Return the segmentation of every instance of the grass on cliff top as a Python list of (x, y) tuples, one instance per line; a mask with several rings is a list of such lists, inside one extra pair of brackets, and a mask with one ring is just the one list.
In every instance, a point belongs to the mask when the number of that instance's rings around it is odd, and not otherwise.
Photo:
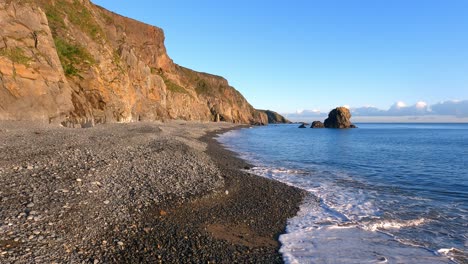
[(67, 28), (64, 21), (66, 17), (71, 23), (75, 25), (94, 40), (99, 40), (99, 38), (104, 36), (103, 30), (98, 24), (90, 11), (82, 4), (79, 1), (75, 0), (72, 3), (64, 0), (58, 0), (53, 4), (49, 3), (45, 5), (46, 14), (48, 21), (54, 35), (56, 35), (59, 30), (63, 30)]
[(15, 48), (6, 48), (0, 49), (0, 56), (6, 57), (12, 61), (12, 62), (25, 65), (27, 66), (31, 59), (25, 55), (23, 50), (21, 48), (17, 47)]
[(55, 36), (54, 40), (58, 55), (65, 73), (65, 75), (70, 76), (79, 76), (79, 68), (81, 68), (83, 64), (94, 64), (95, 61), (91, 54), (83, 47), (79, 45), (70, 43), (64, 39)]

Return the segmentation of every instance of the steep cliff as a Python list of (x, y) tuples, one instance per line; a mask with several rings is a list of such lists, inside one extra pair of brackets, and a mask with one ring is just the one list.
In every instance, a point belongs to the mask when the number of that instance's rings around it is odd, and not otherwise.
[(271, 124), (292, 123), (290, 121), (278, 113), (274, 111), (270, 110), (257, 110), (266, 114), (268, 119), (268, 123)]
[(167, 54), (164, 44), (164, 32), (160, 29), (113, 13), (93, 4), (88, 0), (0, 0), (0, 95), (0, 120), (39, 120), (49, 122), (59, 122), (68, 126), (91, 126), (96, 123), (175, 119), (236, 122), (234, 123), (268, 124), (268, 117), (266, 113), (254, 109), (239, 92), (229, 85), (224, 78), (191, 70), (175, 64)]

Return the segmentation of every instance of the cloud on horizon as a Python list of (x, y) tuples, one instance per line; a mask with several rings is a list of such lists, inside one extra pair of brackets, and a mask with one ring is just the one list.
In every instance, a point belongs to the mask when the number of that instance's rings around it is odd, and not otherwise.
[[(457, 101), (456, 99), (451, 101), (446, 101), (431, 105), (429, 105), (425, 102), (421, 101), (413, 105), (407, 105), (403, 102), (395, 102), (388, 110), (384, 110), (370, 106), (354, 108), (349, 108), (353, 117), (413, 117), (436, 116), (447, 116), (459, 118), (468, 118), (468, 100)], [(307, 120), (320, 117), (326, 117), (328, 113), (322, 113), (316, 110), (305, 110), (294, 113), (284, 114), (285, 117), (294, 120)]]

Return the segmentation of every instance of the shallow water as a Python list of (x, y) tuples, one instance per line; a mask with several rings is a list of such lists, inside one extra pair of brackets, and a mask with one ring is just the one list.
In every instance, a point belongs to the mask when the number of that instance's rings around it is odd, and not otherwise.
[(296, 125), (276, 125), (231, 131), (219, 137), (219, 141), (257, 166), (250, 171), (256, 174), (281, 181), (308, 191), (311, 195), (303, 204), (297, 216), (289, 220), (286, 233), (280, 237), (282, 253), (286, 263), (433, 263), (468, 262), (468, 220), (468, 124), (358, 124), (359, 129), (338, 130), (326, 129), (298, 129)]

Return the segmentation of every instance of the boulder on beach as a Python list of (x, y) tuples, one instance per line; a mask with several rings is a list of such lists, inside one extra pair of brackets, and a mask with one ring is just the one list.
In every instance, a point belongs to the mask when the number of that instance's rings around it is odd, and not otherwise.
[(327, 119), (325, 119), (324, 124), (325, 128), (355, 128), (357, 127), (350, 122), (351, 114), (350, 112), (347, 108), (343, 107), (338, 107), (330, 111), (330, 112)]
[(313, 121), (311, 127), (312, 128), (323, 128), (325, 127), (323, 123), (320, 121)]

